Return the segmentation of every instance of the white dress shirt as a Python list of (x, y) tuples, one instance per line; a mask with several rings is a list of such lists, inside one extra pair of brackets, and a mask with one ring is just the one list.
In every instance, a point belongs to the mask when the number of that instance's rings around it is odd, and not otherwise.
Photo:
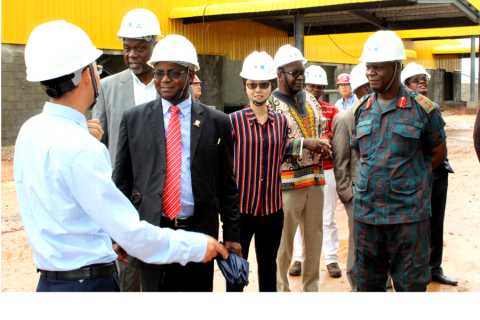
[(131, 255), (147, 263), (162, 264), (178, 262), (184, 265), (189, 261), (200, 262), (206, 254), (207, 241), (204, 234), (160, 228), (139, 220), (139, 215), (131, 203), (116, 187), (112, 180), (111, 161), (106, 147), (89, 133), (85, 116), (72, 108), (47, 102), (42, 113), (28, 120), (22, 127), (18, 136), (15, 151), (14, 173), (19, 206), (26, 233), (33, 252), (35, 266), (39, 269), (53, 271), (64, 271), (73, 270), (91, 264), (113, 262), (117, 256), (112, 248), (111, 237)]
[[(176, 216), (179, 218), (193, 216), (194, 210), (194, 201), (192, 187), (190, 165), (190, 144), (191, 136), (190, 138), (191, 126), (191, 114), (192, 102), (190, 94), (189, 94), (188, 98), (176, 106), (181, 110), (178, 114), (181, 128), (181, 151), (182, 155), (181, 160), (181, 174), (180, 187), (181, 209), (180, 213)], [(172, 112), (169, 108), (173, 105), (162, 97), (162, 103), (164, 118), (165, 137), (167, 137), (168, 125)], [(166, 216), (163, 212), (162, 216)]]
[(156, 99), (157, 97), (157, 92), (154, 84), (154, 80), (152, 78), (152, 81), (147, 85), (143, 84), (133, 72), (132, 71), (133, 85), (134, 97), (135, 101), (135, 105), (139, 105)]

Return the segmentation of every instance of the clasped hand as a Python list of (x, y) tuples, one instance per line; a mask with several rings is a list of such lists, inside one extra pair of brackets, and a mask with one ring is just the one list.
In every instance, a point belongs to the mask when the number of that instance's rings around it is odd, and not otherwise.
[(325, 158), (331, 155), (331, 146), (327, 139), (308, 138), (310, 139), (304, 139), (303, 144), (304, 148), (319, 154), (319, 159)]

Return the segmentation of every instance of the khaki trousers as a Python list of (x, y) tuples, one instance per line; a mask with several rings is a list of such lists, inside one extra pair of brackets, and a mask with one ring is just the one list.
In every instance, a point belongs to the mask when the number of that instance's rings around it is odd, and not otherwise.
[(355, 245), (354, 240), (354, 230), (353, 207), (353, 198), (351, 201), (345, 202), (342, 201), (348, 216), (348, 227), (349, 231), (348, 242), (348, 252), (346, 270), (346, 275), (348, 280), (351, 287), (351, 292), (356, 292), (357, 290), (356, 282), (353, 270)]
[(279, 292), (290, 292), (288, 277), (288, 270), (292, 260), (293, 244), (297, 226), (299, 226), (302, 237), (302, 292), (318, 292), (320, 257), (322, 249), (323, 233), (323, 217), (324, 187), (316, 185), (294, 190), (283, 191), (282, 195), (283, 199), (283, 208), (285, 216), (283, 232), (277, 256), (277, 288)]

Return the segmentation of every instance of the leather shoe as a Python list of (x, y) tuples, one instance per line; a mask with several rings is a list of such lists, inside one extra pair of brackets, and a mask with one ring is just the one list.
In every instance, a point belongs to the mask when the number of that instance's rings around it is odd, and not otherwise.
[(456, 286), (458, 285), (458, 281), (450, 278), (442, 274), (440, 275), (432, 275), (432, 281), (434, 281), (442, 284)]
[(327, 268), (329, 276), (333, 278), (337, 278), (341, 277), (342, 273), (339, 267), (338, 263), (332, 263), (327, 265)]
[(293, 265), (291, 267), (289, 271), (289, 274), (293, 276), (297, 276), (301, 275), (302, 271), (301, 270), (301, 262), (299, 261), (295, 261)]

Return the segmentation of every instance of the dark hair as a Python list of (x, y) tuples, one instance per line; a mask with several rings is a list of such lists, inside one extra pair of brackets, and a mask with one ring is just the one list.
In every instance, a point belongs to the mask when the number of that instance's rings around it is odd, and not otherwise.
[(60, 98), (66, 95), (71, 93), (75, 90), (77, 86), (74, 86), (69, 80), (73, 79), (75, 75), (73, 73), (68, 75), (63, 76), (53, 79), (42, 81), (40, 83), (47, 94), (49, 96), (56, 99)]

